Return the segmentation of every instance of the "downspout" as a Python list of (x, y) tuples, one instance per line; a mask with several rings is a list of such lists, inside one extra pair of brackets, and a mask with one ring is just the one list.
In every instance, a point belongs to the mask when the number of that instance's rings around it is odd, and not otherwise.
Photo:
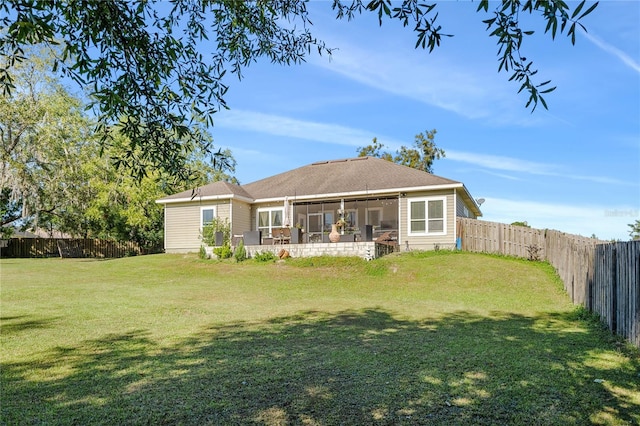
[(234, 236), (233, 227), (233, 198), (230, 198), (229, 200), (230, 208), (229, 206), (229, 211), (230, 233), (229, 237), (232, 242), (233, 240), (233, 234)]
[(458, 189), (454, 188), (454, 195), (453, 199), (454, 203), (454, 207), (453, 211), (454, 211), (453, 219), (454, 223), (453, 230), (454, 230), (453, 234), (454, 242), (456, 249), (458, 248), (458, 244), (457, 225), (457, 190)]
[(167, 204), (165, 204), (164, 207), (164, 226), (163, 245), (165, 253), (167, 252), (167, 208)]
[[(341, 198), (340, 203), (340, 210), (341, 212), (339, 216), (340, 216), (340, 220), (344, 218), (345, 211), (345, 207), (344, 198)], [(340, 230), (341, 235), (344, 235), (345, 226), (341, 226), (341, 232)]]
[(398, 237), (397, 235), (398, 241), (398, 248), (402, 247), (401, 242), (402, 244), (402, 223), (401, 210), (402, 212), (401, 205), (402, 201), (403, 197), (402, 198), (402, 193), (399, 193), (398, 196)]

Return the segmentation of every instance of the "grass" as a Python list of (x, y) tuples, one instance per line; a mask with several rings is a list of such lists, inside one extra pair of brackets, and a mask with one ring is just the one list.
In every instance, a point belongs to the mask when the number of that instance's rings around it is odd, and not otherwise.
[(585, 312), (572, 307), (550, 265), (468, 253), (431, 252), (389, 256), (369, 263), (353, 258), (291, 259), (285, 263), (227, 262), (203, 261), (194, 256), (160, 255), (113, 260), (1, 259), (1, 424), (266, 424), (353, 425), (558, 424), (640, 424), (640, 358), (637, 351), (616, 340)]

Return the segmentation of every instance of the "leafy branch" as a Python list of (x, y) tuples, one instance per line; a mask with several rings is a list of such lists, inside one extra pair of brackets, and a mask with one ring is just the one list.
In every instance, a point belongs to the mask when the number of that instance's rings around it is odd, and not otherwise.
[[(497, 38), (499, 62), (498, 71), (513, 72), (508, 80), (521, 83), (518, 93), (525, 91), (530, 93), (526, 108), (532, 107), (532, 113), (540, 102), (545, 109), (549, 109), (543, 96), (555, 90), (555, 86), (550, 86), (550, 80), (537, 84), (533, 78), (538, 72), (521, 52), (524, 36), (534, 35), (534, 31), (524, 31), (520, 26), (519, 15), (521, 11), (530, 13), (539, 12), (546, 23), (545, 33), (550, 32), (553, 40), (557, 33), (566, 33), (571, 39), (572, 44), (575, 44), (576, 25), (587, 31), (580, 21), (596, 9), (598, 2), (594, 3), (585, 10), (586, 0), (582, 1), (572, 12), (567, 4), (562, 0), (517, 0), (502, 0), (494, 11), (494, 17), (483, 21), (487, 26), (490, 36)], [(442, 33), (442, 27), (437, 24), (438, 13), (434, 11), (437, 3), (429, 4), (420, 3), (416, 0), (405, 0), (397, 7), (389, 0), (371, 0), (365, 5), (362, 0), (354, 0), (350, 3), (344, 4), (339, 0), (334, 0), (333, 7), (337, 12), (337, 18), (347, 17), (350, 21), (358, 12), (369, 11), (377, 14), (380, 26), (385, 18), (399, 20), (404, 26), (413, 25), (413, 30), (417, 35), (415, 47), (420, 47), (431, 52), (440, 45), (443, 37), (451, 37), (451, 34)], [(477, 12), (489, 10), (489, 0), (481, 0), (477, 8)]]
[[(550, 79), (536, 85), (531, 78), (539, 71), (532, 67), (534, 61), (527, 61), (526, 57), (521, 54), (521, 48), (525, 36), (530, 36), (534, 34), (533, 30), (526, 31), (521, 29), (519, 16), (521, 11), (530, 13), (540, 12), (547, 24), (544, 33), (550, 32), (553, 40), (560, 29), (560, 34), (566, 32), (571, 39), (571, 43), (575, 44), (576, 24), (586, 31), (586, 29), (579, 21), (592, 12), (597, 7), (598, 1), (590, 6), (586, 11), (582, 12), (587, 0), (584, 0), (576, 7), (571, 15), (569, 7), (563, 0), (528, 0), (523, 3), (519, 0), (502, 0), (502, 4), (494, 12), (494, 17), (483, 21), (487, 26), (487, 31), (492, 31), (489, 36), (498, 38), (499, 71), (513, 72), (509, 80), (521, 83), (518, 93), (525, 90), (530, 94), (526, 107), (532, 106), (532, 113), (536, 108), (539, 101), (545, 109), (549, 109), (543, 95), (555, 90), (557, 86), (549, 87)], [(487, 13), (489, 6), (489, 0), (482, 0), (478, 6), (477, 11), (483, 10)]]

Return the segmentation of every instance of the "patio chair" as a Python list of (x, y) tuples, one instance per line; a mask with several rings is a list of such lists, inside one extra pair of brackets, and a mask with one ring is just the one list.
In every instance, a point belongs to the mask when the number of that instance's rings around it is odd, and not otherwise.
[(290, 228), (281, 228), (281, 234), (280, 236), (281, 240), (281, 244), (290, 244), (291, 242), (291, 232)]
[(272, 244), (274, 245), (278, 244), (282, 244), (282, 228), (275, 228), (273, 229), (272, 230)]

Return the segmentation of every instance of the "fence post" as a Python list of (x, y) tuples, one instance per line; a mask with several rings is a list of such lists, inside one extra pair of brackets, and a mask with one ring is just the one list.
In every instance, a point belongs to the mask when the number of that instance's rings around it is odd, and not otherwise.
[(611, 290), (612, 298), (611, 305), (612, 317), (611, 330), (615, 335), (617, 328), (617, 300), (618, 278), (617, 269), (618, 271), (616, 244), (612, 244), (612, 259), (611, 263), (612, 265), (611, 271), (612, 279), (611, 281), (612, 285)]

